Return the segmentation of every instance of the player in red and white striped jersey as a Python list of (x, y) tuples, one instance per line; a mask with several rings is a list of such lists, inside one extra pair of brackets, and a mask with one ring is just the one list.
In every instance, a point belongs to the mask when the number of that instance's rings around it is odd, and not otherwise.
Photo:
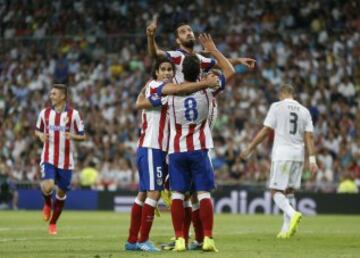
[[(49, 227), (49, 234), (57, 234), (56, 223), (62, 211), (66, 197), (66, 192), (69, 190), (72, 172), (75, 166), (74, 155), (74, 141), (81, 141), (85, 140), (84, 125), (82, 120), (78, 111), (70, 107), (66, 104), (67, 96), (67, 89), (65, 85), (61, 84), (55, 84), (51, 90), (50, 96), (52, 107), (45, 108), (40, 113), (37, 120), (35, 134), (44, 144), (41, 158), (42, 176), (42, 180), (41, 187), (45, 201), (43, 209), (43, 217), (45, 221), (50, 220)], [(52, 201), (51, 197), (55, 184), (58, 186), (52, 214), (51, 215)]]
[[(168, 100), (170, 124), (169, 161), (170, 187), (173, 192), (172, 197), (172, 204), (171, 208), (173, 224), (176, 236), (175, 251), (183, 251), (186, 249), (185, 245), (184, 222), (185, 218), (184, 203), (185, 193), (191, 190), (196, 190), (200, 202), (200, 216), (203, 223), (204, 241), (203, 250), (208, 251), (217, 251), (212, 235), (213, 219), (213, 209), (210, 197), (210, 191), (215, 187), (214, 176), (211, 163), (208, 156), (208, 150), (213, 148), (213, 144), (210, 127), (208, 122), (209, 110), (209, 94), (213, 94), (214, 90), (208, 89), (184, 96), (168, 96)], [(209, 35), (200, 35), (200, 41), (204, 48), (208, 49), (218, 62), (224, 73), (218, 77), (221, 85), (221, 89), (224, 89), (225, 81), (230, 79), (234, 74), (234, 69), (230, 62), (218, 51), (214, 43)], [(184, 78), (186, 82), (195, 82), (199, 77), (201, 66), (201, 62), (196, 55), (189, 55), (184, 58), (182, 70), (184, 74)]]
[[(139, 95), (136, 105), (138, 109), (145, 109), (142, 113), (142, 131), (138, 143), (137, 158), (137, 162), (140, 178), (140, 189), (131, 211), (131, 220), (128, 240), (125, 244), (125, 250), (160, 251), (148, 240), (154, 216), (154, 211), (160, 196), (160, 192), (163, 188), (163, 173), (167, 172), (167, 167), (165, 159), (168, 143), (168, 116), (167, 112), (168, 108), (166, 104), (161, 106), (161, 99), (158, 95), (175, 94), (184, 94), (193, 92), (204, 89), (210, 86), (214, 87), (218, 85), (216, 78), (208, 78), (198, 82), (186, 83), (179, 85), (172, 83), (167, 83), (174, 77), (174, 66), (167, 58), (161, 58), (156, 61), (153, 75), (154, 79), (148, 82), (142, 91)], [(138, 234), (140, 230), (140, 237), (138, 240)]]
[[(164, 51), (158, 47), (155, 40), (155, 36), (157, 25), (157, 17), (154, 17), (153, 21), (149, 25), (146, 30), (147, 34), (148, 48), (149, 54), (154, 58), (160, 56), (167, 56), (175, 65), (176, 69), (175, 78), (175, 82), (179, 83), (183, 82), (183, 78), (182, 63), (186, 55), (194, 54), (195, 37), (192, 29), (187, 23), (181, 23), (176, 26), (175, 30), (176, 42), (179, 46), (179, 49), (172, 51)], [(199, 214), (198, 205), (195, 198), (192, 198), (193, 202), (193, 208), (190, 201), (185, 201), (185, 212), (186, 216), (184, 228), (188, 231), (192, 220), (194, 226), (197, 243), (195, 241), (195, 248), (201, 247), (200, 243), (203, 237), (201, 233), (202, 229)], [(212, 128), (216, 120), (218, 112), (216, 97), (217, 93), (209, 95), (209, 120), (210, 128)], [(201, 76), (215, 66), (217, 66), (213, 59), (207, 58), (199, 54), (197, 54), (201, 62)], [(256, 60), (249, 58), (233, 58), (228, 60), (232, 65), (236, 65), (240, 64), (252, 69), (255, 67)]]

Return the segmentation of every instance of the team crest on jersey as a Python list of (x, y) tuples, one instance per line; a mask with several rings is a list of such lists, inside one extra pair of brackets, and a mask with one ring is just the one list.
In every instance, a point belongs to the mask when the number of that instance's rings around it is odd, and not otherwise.
[(163, 182), (161, 178), (158, 178), (156, 181), (157, 185), (161, 186)]

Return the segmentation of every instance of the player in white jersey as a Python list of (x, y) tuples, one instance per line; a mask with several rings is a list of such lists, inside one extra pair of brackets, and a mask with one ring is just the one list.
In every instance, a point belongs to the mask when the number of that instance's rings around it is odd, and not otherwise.
[[(157, 25), (157, 17), (155, 17), (146, 30), (147, 34), (148, 48), (149, 53), (152, 57), (165, 56), (175, 64), (176, 69), (174, 82), (179, 83), (183, 82), (184, 78), (182, 68), (182, 63), (186, 55), (194, 54), (195, 37), (192, 28), (186, 23), (181, 23), (176, 26), (175, 31), (176, 42), (179, 46), (178, 50), (170, 51), (165, 51), (160, 49), (157, 45), (155, 40), (155, 36)], [(185, 212), (186, 216), (184, 228), (188, 231), (192, 220), (195, 232), (197, 242), (193, 243), (188, 249), (201, 249), (201, 243), (203, 238), (201, 221), (199, 215), (199, 207), (195, 194), (192, 199), (193, 204), (192, 208), (190, 200), (185, 202)], [(212, 94), (209, 94), (209, 119), (210, 129), (214, 124), (218, 113), (216, 97), (217, 93), (213, 92)], [(203, 56), (197, 53), (195, 54), (200, 58), (201, 66), (201, 75), (209, 71), (213, 67), (218, 66), (214, 60)], [(256, 60), (249, 58), (236, 58), (232, 59), (228, 59), (232, 65), (241, 64), (251, 69), (255, 67)]]
[[(132, 207), (131, 216), (131, 220), (128, 239), (125, 245), (125, 250), (161, 251), (149, 241), (149, 236), (154, 216), (154, 211), (160, 196), (160, 192), (163, 188), (163, 174), (167, 169), (165, 159), (168, 143), (168, 122), (167, 105), (161, 105), (161, 100), (157, 92), (162, 95), (171, 94), (185, 94), (205, 89), (210, 86), (215, 87), (219, 84), (215, 77), (209, 77), (199, 82), (185, 83), (178, 85), (167, 82), (171, 81), (174, 75), (174, 66), (167, 58), (161, 58), (156, 61), (153, 75), (154, 79), (148, 82), (139, 96), (136, 105), (138, 109), (148, 108), (142, 112), (142, 131), (138, 143), (137, 158), (137, 162), (140, 178), (140, 183), (139, 192)], [(138, 238), (139, 230), (141, 236)]]
[[(50, 234), (57, 234), (56, 223), (62, 211), (66, 197), (66, 192), (70, 190), (70, 186), (72, 171), (75, 167), (74, 154), (74, 145), (73, 141), (81, 141), (85, 140), (84, 125), (82, 120), (78, 111), (72, 108), (66, 104), (67, 96), (67, 89), (65, 85), (61, 84), (55, 84), (51, 90), (50, 95), (52, 106), (44, 109), (40, 112), (37, 120), (35, 134), (44, 144), (41, 159), (41, 164), (43, 176), (41, 184), (41, 188), (44, 198), (43, 217), (45, 221), (50, 221), (48, 230)], [(52, 209), (52, 201), (51, 197), (55, 183), (57, 186), (56, 199)]]
[(269, 186), (275, 203), (284, 213), (284, 220), (282, 228), (277, 237), (284, 239), (288, 238), (294, 235), (303, 214), (295, 210), (295, 202), (294, 191), (300, 187), (306, 146), (309, 157), (309, 163), (311, 172), (315, 174), (318, 169), (316, 162), (315, 151), (313, 137), (313, 125), (310, 113), (308, 110), (293, 98), (294, 92), (293, 86), (289, 84), (283, 84), (279, 90), (279, 101), (272, 104), (264, 122), (264, 126), (249, 145), (240, 155), (244, 159), (248, 158), (258, 145), (274, 130), (274, 141), (272, 151), (272, 159)]

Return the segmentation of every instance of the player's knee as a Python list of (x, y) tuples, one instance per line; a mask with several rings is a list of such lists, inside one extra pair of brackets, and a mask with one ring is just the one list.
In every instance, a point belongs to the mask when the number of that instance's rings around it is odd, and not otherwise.
[(57, 192), (57, 196), (61, 197), (59, 198), (64, 198), (66, 196), (66, 192), (59, 188), (58, 188)]
[(158, 191), (148, 191), (147, 193), (147, 197), (153, 200), (158, 201), (160, 198), (160, 192)]
[(276, 189), (271, 189), (271, 196), (274, 197), (274, 196), (277, 192), (284, 193), (284, 191)]
[(286, 196), (287, 195), (292, 194), (294, 194), (295, 190), (294, 188), (287, 188), (285, 191)]
[(194, 204), (199, 202), (197, 194), (192, 194), (191, 198), (191, 202)]
[(53, 180), (46, 180), (41, 183), (41, 188), (44, 194), (48, 194), (51, 193), (54, 187), (54, 185), (55, 185)]
[(137, 198), (140, 202), (144, 202), (146, 198), (147, 194), (146, 192), (139, 192), (137, 196)]

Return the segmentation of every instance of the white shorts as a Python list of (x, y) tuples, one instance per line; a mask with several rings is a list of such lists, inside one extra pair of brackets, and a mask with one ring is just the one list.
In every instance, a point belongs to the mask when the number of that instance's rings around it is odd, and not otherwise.
[(269, 189), (285, 190), (289, 188), (299, 189), (301, 184), (301, 180), (304, 163), (301, 161), (272, 161), (271, 166), (270, 176), (269, 183)]

